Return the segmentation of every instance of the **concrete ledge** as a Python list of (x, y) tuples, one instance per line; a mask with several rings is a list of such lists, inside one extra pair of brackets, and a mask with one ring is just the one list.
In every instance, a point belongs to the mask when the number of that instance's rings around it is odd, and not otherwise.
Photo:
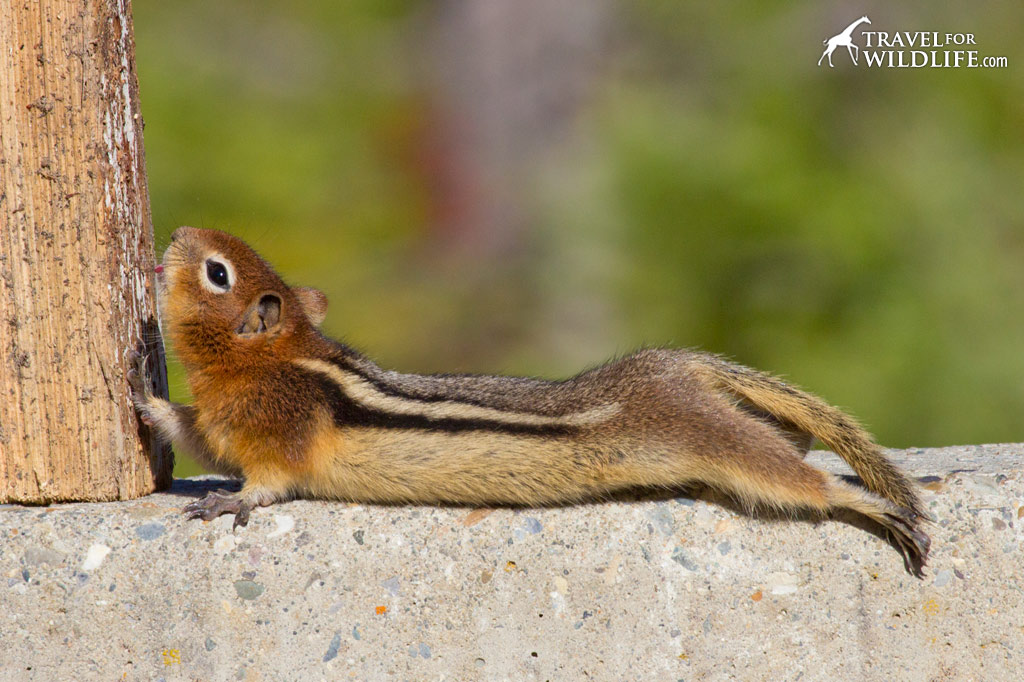
[[(0, 680), (385, 680), (675, 680), (679, 679), (828, 680), (1024, 679), (1024, 444), (899, 451), (891, 454), (926, 485), (926, 502), (936, 518), (930, 569), (924, 581), (906, 574), (899, 554), (881, 538), (846, 522), (758, 521), (702, 499), (625, 502), (522, 511), (370, 506), (299, 501), (255, 512), (249, 527), (232, 534), (230, 517), (207, 523), (184, 520), (178, 508), (216, 483), (194, 479), (177, 481), (171, 492), (128, 503), (76, 504), (44, 508), (0, 507)], [(834, 456), (814, 453), (815, 463), (842, 472)]]

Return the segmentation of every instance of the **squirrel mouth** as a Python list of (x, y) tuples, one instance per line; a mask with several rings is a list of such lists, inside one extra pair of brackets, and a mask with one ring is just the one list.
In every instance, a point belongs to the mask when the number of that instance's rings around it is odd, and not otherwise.
[(161, 275), (162, 275), (164, 270), (164, 266), (162, 265), (157, 265), (154, 269), (156, 274)]

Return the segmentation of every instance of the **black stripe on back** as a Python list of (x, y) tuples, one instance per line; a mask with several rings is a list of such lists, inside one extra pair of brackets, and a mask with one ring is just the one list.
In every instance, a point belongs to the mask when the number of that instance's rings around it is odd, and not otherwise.
[[(326, 358), (326, 361), (344, 371), (357, 375), (385, 395), (423, 403), (454, 402), (491, 409), (502, 409), (486, 401), (466, 396), (460, 396), (456, 398), (441, 393), (433, 394), (413, 393), (383, 381), (379, 378), (370, 375), (343, 356)], [(519, 413), (533, 416), (552, 417), (558, 418), (565, 415), (554, 415), (537, 412), (523, 411)], [(472, 378), (478, 376), (482, 378), (492, 378), (479, 375), (441, 375), (436, 378)], [(514, 380), (514, 377), (502, 377)]]
[(448, 418), (437, 419), (418, 415), (393, 414), (361, 405), (350, 398), (334, 380), (319, 372), (308, 370), (309, 375), (322, 394), (325, 403), (329, 405), (335, 423), (340, 426), (362, 426), (395, 429), (411, 429), (446, 432), (486, 431), (518, 435), (567, 435), (578, 431), (577, 427), (565, 425), (536, 425), (503, 423), (497, 420)]

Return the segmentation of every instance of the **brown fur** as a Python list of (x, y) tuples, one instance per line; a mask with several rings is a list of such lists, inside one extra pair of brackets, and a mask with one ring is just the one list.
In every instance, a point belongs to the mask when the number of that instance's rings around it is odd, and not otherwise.
[[(213, 469), (245, 478), (238, 495), (214, 494), (185, 508), (191, 515), (209, 519), (226, 512), (236, 512), (236, 524), (244, 524), (252, 507), (295, 496), (364, 501), (528, 505), (574, 502), (640, 486), (670, 488), (704, 482), (732, 495), (747, 505), (824, 514), (848, 508), (876, 520), (891, 532), (918, 573), (927, 555), (929, 539), (918, 527), (925, 514), (913, 486), (852, 419), (822, 401), (775, 378), (707, 354), (678, 350), (645, 350), (563, 381), (468, 375), (408, 375), (383, 370), (357, 352), (322, 336), (316, 327), (326, 312), (326, 297), (312, 289), (291, 289), (243, 241), (221, 232), (180, 227), (165, 255), (161, 290), (165, 332), (186, 369), (195, 404), (190, 407), (173, 405), (150, 395), (138, 369), (132, 376), (136, 403), (143, 418)], [(845, 459), (866, 484), (867, 490), (851, 486), (801, 461), (816, 437)], [(211, 284), (210, 262), (229, 264), (235, 277), (226, 290)]]

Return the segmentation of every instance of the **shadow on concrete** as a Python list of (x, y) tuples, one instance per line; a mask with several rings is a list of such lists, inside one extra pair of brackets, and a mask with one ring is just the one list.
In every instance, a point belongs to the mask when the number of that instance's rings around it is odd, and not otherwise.
[[(902, 555), (906, 571), (917, 577), (922, 577), (923, 566), (912, 561), (885, 527), (871, 519), (853, 511), (843, 510), (823, 515), (817, 514), (810, 510), (780, 510), (776, 508), (763, 506), (751, 509), (726, 493), (704, 484), (697, 484), (670, 488), (632, 488), (605, 495), (588, 502), (542, 505), (548, 508), (561, 508), (591, 504), (661, 502), (676, 500), (685, 501), (700, 500), (726, 508), (738, 515), (746, 516), (767, 523), (790, 523), (794, 522), (816, 524), (829, 519), (848, 524), (873, 535), (883, 540)], [(241, 489), (241, 481), (212, 476), (186, 479), (175, 479), (167, 493), (185, 498), (197, 499), (216, 491), (236, 492)], [(857, 476), (839, 476), (847, 483), (863, 487), (861, 480)], [(374, 506), (393, 507), (411, 506), (400, 502), (390, 503), (373, 503)], [(437, 506), (452, 508), (476, 508), (467, 504), (442, 504)], [(496, 508), (519, 509), (524, 507), (516, 505), (495, 505)]]

